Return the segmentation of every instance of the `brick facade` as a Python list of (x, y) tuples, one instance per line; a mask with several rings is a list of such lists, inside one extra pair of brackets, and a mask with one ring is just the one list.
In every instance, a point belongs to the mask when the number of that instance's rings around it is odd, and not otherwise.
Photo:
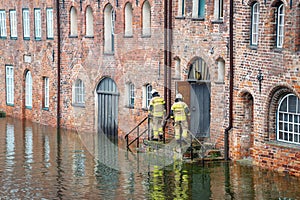
[[(56, 23), (56, 1), (27, 1), (2, 4), (0, 9), (6, 9), (7, 32), (8, 37), (0, 40), (1, 47), (0, 54), (0, 76), (5, 77), (5, 66), (11, 64), (14, 68), (14, 106), (6, 105), (5, 78), (0, 78), (0, 109), (6, 111), (8, 115), (19, 118), (26, 118), (36, 122), (55, 126), (57, 121), (57, 107), (60, 106), (60, 124), (63, 128), (74, 129), (80, 132), (97, 132), (99, 111), (97, 88), (104, 78), (109, 77), (115, 82), (118, 92), (118, 119), (119, 135), (122, 136), (130, 130), (147, 115), (147, 111), (143, 106), (144, 86), (149, 83), (163, 95), (164, 89), (164, 16), (163, 1), (148, 0), (151, 10), (151, 35), (143, 35), (142, 25), (142, 17), (144, 1), (78, 1), (60, 1), (60, 24)], [(276, 2), (260, 2), (259, 42), (257, 46), (250, 46), (251, 9), (252, 1), (234, 1), (234, 57), (233, 128), (230, 132), (230, 157), (234, 160), (247, 157), (253, 158), (254, 163), (261, 166), (288, 172), (297, 176), (299, 167), (297, 146), (276, 142), (276, 110), (279, 102), (283, 95), (293, 93), (299, 97), (299, 87), (297, 83), (299, 78), (299, 5), (294, 1), (291, 8), (285, 1), (285, 37), (283, 49), (275, 48), (275, 10)], [(207, 83), (210, 87), (210, 140), (219, 148), (224, 149), (224, 130), (228, 126), (229, 104), (229, 1), (224, 0), (223, 19), (215, 19), (214, 1), (206, 1), (204, 19), (192, 18), (192, 1), (187, 2), (183, 16), (179, 16), (177, 2), (173, 0), (172, 23), (172, 43), (171, 50), (172, 64), (171, 68), (172, 74), (171, 89), (173, 102), (178, 81), (187, 81), (190, 64), (199, 57), (206, 63), (210, 76)], [(105, 11), (111, 6), (115, 12), (114, 52), (106, 52), (104, 46), (105, 42)], [(33, 104), (31, 109), (25, 108), (25, 72), (31, 70), (33, 82)], [(18, 37), (15, 41), (9, 37), (9, 9), (17, 9)], [(42, 36), (41, 41), (34, 40), (34, 8), (40, 8), (42, 12)], [(29, 8), (31, 36), (30, 40), (23, 40), (22, 21), (22, 8)], [(85, 103), (81, 106), (74, 103), (74, 86), (77, 79), (81, 79), (84, 84)], [(54, 22), (54, 40), (46, 39), (46, 8), (53, 8)], [(124, 32), (125, 7), (126, 3), (131, 3), (133, 35), (128, 37)], [(50, 77), (50, 105), (48, 110), (43, 110), (43, 77)], [(94, 36), (86, 36), (86, 10), (89, 5), (92, 11)], [(134, 108), (128, 107), (126, 85), (133, 82), (135, 89), (135, 97)], [(77, 18), (77, 34), (70, 36), (70, 10), (76, 8)], [(224, 77), (220, 82), (219, 61), (225, 62)], [(263, 76), (260, 92), (257, 76), (260, 69)], [(58, 88), (58, 63), (60, 68), (60, 88)], [(60, 30), (60, 44), (58, 41), (57, 25)], [(175, 69), (179, 62), (179, 74)], [(58, 91), (60, 95), (60, 102), (58, 103)]]

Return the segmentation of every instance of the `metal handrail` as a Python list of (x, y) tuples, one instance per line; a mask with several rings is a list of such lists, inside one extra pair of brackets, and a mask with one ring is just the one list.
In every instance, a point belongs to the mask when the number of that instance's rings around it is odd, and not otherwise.
[[(137, 141), (137, 147), (139, 147), (139, 139), (147, 130), (148, 132), (148, 128), (145, 130), (140, 134), (139, 131), (140, 125), (142, 125), (148, 118), (148, 116), (146, 117), (133, 128), (130, 132), (125, 135), (125, 137), (127, 145), (127, 149), (130, 150), (129, 147), (133, 142)], [(129, 143), (129, 137), (127, 137), (135, 131), (136, 129), (137, 131), (137, 136), (134, 140)]]

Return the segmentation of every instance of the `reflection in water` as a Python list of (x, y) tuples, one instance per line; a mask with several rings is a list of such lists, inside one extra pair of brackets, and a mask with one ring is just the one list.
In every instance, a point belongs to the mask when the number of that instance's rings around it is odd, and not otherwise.
[[(29, 123), (8, 118), (0, 120), (0, 199), (178, 199), (182, 200), (197, 199), (260, 199), (297, 199), (300, 195), (299, 187), (300, 182), (297, 178), (264, 170), (254, 167), (225, 162), (206, 163), (202, 165), (195, 163), (183, 163), (177, 160), (173, 163), (163, 168), (159, 164), (151, 168), (144, 158), (130, 153), (131, 156), (127, 156), (118, 148), (122, 148), (122, 141), (106, 143), (107, 139), (102, 135), (85, 134), (80, 135), (76, 133), (67, 131), (58, 131), (54, 128)], [(126, 170), (120, 166), (126, 166)]]

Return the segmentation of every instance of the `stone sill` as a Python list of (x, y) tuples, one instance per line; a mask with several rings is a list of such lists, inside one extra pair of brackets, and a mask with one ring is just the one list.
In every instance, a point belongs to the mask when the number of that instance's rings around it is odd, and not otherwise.
[(134, 109), (134, 106), (126, 105), (125, 108), (132, 109)]
[(283, 49), (284, 48), (277, 48), (277, 47), (273, 49), (275, 51), (273, 52), (282, 53)]
[(258, 46), (256, 45), (249, 45), (248, 48), (252, 50), (257, 50), (258, 48)]
[(85, 104), (73, 103), (72, 106), (74, 107), (85, 108)]
[(194, 17), (190, 19), (193, 21), (204, 21), (205, 20), (204, 17), (200, 17), (196, 18), (198, 17)]
[(184, 20), (185, 18), (185, 16), (176, 16), (175, 19)]
[(133, 35), (124, 35), (124, 38), (133, 38)]
[(267, 141), (266, 144), (274, 146), (281, 148), (285, 148), (290, 149), (299, 150), (300, 146), (295, 144), (285, 143), (286, 142), (272, 141)]
[(15, 107), (14, 106), (14, 104), (8, 103), (7, 102), (7, 106)]
[(211, 23), (214, 24), (223, 24), (224, 23), (223, 19), (214, 19), (216, 20), (212, 20)]

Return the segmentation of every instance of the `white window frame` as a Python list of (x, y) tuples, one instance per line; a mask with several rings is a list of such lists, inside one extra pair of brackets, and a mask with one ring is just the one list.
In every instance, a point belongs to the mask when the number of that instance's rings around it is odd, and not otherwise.
[(129, 83), (128, 86), (128, 105), (130, 108), (134, 108), (135, 96), (135, 87), (133, 83)]
[(14, 70), (13, 66), (9, 65), (6, 65), (6, 101), (7, 105), (14, 105)]
[(145, 36), (151, 36), (151, 7), (149, 2), (147, 1), (145, 1), (143, 5), (142, 12), (142, 35)]
[(37, 40), (41, 40), (42, 33), (41, 32), (41, 9), (37, 8), (35, 8), (34, 11), (34, 18), (35, 34), (35, 39)]
[(77, 11), (75, 7), (72, 7), (70, 11), (70, 36), (77, 37), (78, 35), (78, 28), (77, 17), (78, 19)]
[(30, 21), (29, 10), (28, 8), (24, 8), (23, 11), (23, 35), (24, 39), (30, 39)]
[(91, 7), (92, 6), (88, 6), (86, 10), (86, 36), (91, 37), (95, 36), (94, 35), (94, 24), (93, 11)]
[(224, 7), (223, 0), (215, 0), (214, 3), (214, 19), (217, 20), (223, 20), (223, 14), (224, 12), (223, 5)]
[(47, 39), (53, 39), (54, 37), (54, 28), (53, 23), (54, 25), (53, 20), (53, 9), (51, 8), (47, 8), (46, 11), (46, 18), (47, 22), (46, 26), (47, 30)]
[[(193, 0), (193, 4), (192, 17), (196, 19), (198, 18), (200, 19), (204, 19), (205, 17), (205, 4), (206, 4), (205, 0), (197, 0)], [(201, 4), (202, 1), (204, 2), (203, 6), (204, 6), (202, 9)], [(201, 12), (203, 8), (203, 16), (201, 16)]]
[(84, 104), (85, 102), (85, 90), (83, 81), (81, 79), (77, 79), (75, 82), (74, 87), (74, 104)]
[(152, 85), (151, 84), (147, 84), (143, 86), (143, 103), (142, 107), (146, 109), (148, 109), (150, 102), (152, 98), (152, 94), (151, 93), (152, 89)]
[(259, 6), (258, 2), (255, 2), (252, 6), (252, 16), (251, 33), (251, 45), (258, 45), (258, 36), (259, 26), (258, 28), (259, 24)]
[(277, 48), (281, 48), (283, 47), (284, 39), (284, 15), (285, 17), (284, 12), (285, 12), (284, 5), (284, 4), (283, 4), (279, 5), (279, 6), (277, 10), (277, 25), (276, 42), (276, 46)]
[[(276, 123), (277, 137), (276, 135), (277, 140), (281, 142), (285, 142), (295, 144), (300, 144), (300, 101), (298, 97), (293, 94), (289, 94), (285, 96), (284, 96), (279, 103), (279, 105), (277, 111), (277, 125)], [(290, 102), (290, 98), (296, 98), (295, 107), (295, 112), (292, 112), (289, 104)], [(285, 101), (286, 99), (286, 110), (284, 106), (283, 108), (282, 105)]]
[(10, 37), (13, 38), (17, 38), (17, 21), (16, 10), (11, 10), (9, 11), (10, 15)]
[(27, 108), (31, 108), (32, 106), (32, 79), (31, 72), (29, 71), (27, 71), (25, 79), (25, 105)]
[(49, 79), (48, 77), (44, 77), (44, 108), (49, 108)]
[(178, 17), (184, 17), (185, 15), (185, 0), (178, 0), (178, 9), (177, 13)]
[(6, 14), (5, 10), (0, 10), (0, 37), (2, 38), (6, 38), (7, 36), (6, 20)]
[(132, 22), (133, 16), (132, 9), (133, 11), (131, 3), (128, 2), (125, 7), (125, 36), (132, 36), (133, 34), (133, 29)]

